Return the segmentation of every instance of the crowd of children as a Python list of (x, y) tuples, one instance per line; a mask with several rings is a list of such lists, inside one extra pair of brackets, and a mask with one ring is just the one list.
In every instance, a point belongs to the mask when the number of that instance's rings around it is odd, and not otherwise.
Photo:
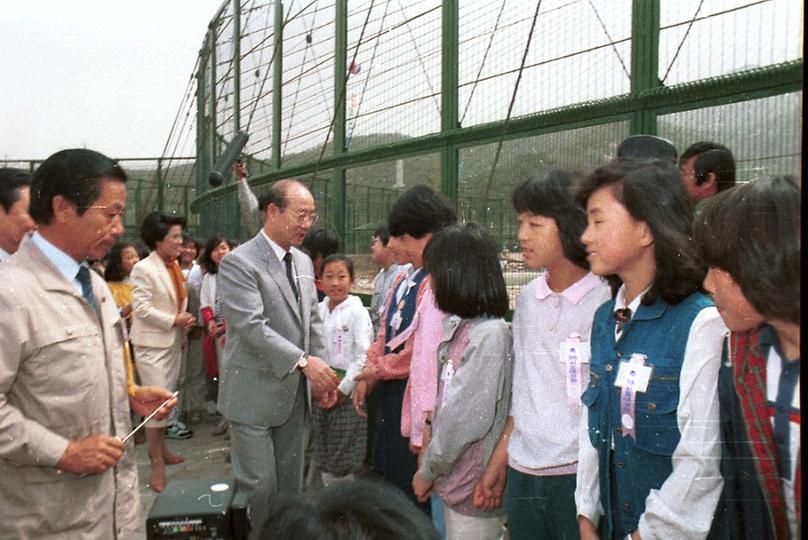
[(315, 413), (318, 466), (328, 479), (353, 476), (360, 468), (368, 426), (362, 418), (373, 395), (381, 394), (380, 421), (372, 440), (374, 470), (420, 505), (444, 538), (501, 538), (505, 522), (509, 538), (798, 538), (800, 533), (799, 356), (799, 187), (792, 177), (763, 178), (726, 190), (701, 205), (696, 219), (679, 171), (667, 161), (620, 159), (581, 177), (560, 170), (517, 186), (512, 195), (524, 265), (544, 272), (520, 290), (510, 327), (505, 321), (508, 299), (495, 241), (485, 229), (472, 223), (454, 225), (457, 216), (443, 196), (423, 185), (405, 191), (389, 212), (389, 247), (396, 264), (412, 264), (390, 286), (385, 302), (375, 301), (379, 324), (372, 345), (368, 334), (372, 324), (357, 298), (349, 294), (354, 268), (342, 254), (325, 258), (321, 277), (326, 298), (319, 308), (328, 332), (330, 362), (342, 378), (339, 407)]
[[(518, 238), (525, 266), (545, 270), (519, 292), (510, 330), (505, 321), (507, 296), (494, 240), (477, 224), (455, 225), (452, 209), (431, 215), (428, 209), (441, 208), (442, 196), (422, 186), (407, 191), (391, 209), (391, 245), (399, 263), (411, 262), (415, 268), (393, 285), (381, 314), (381, 328), (352, 398), (359, 415), (375, 385), (384, 402), (376, 452), (376, 471), (420, 502), (444, 538), (500, 538), (504, 522), (510, 538), (799, 538), (801, 509), (799, 370), (799, 185), (790, 177), (760, 178), (726, 190), (701, 204), (696, 218), (679, 170), (669, 161), (618, 159), (582, 177), (556, 170), (543, 179), (526, 181), (511, 194), (519, 227)], [(411, 485), (403, 486), (403, 475), (412, 473)]]
[[(355, 280), (353, 260), (337, 252), (338, 239), (321, 229), (304, 244), (313, 260), (330, 366), (340, 378), (336, 406), (312, 408), (314, 469), (326, 485), (354, 478), (369, 469), (399, 489), (431, 519), (442, 538), (500, 538), (506, 526), (509, 538), (800, 538), (801, 495), (799, 368), (800, 186), (793, 177), (764, 177), (721, 191), (699, 203), (697, 215), (680, 171), (670, 161), (619, 158), (583, 176), (559, 170), (521, 183), (511, 194), (523, 264), (542, 273), (519, 291), (511, 323), (506, 322), (509, 300), (495, 239), (475, 223), (460, 224), (449, 200), (423, 184), (406, 190), (391, 207), (387, 224), (374, 232), (373, 260), (380, 264), (370, 311), (350, 292)], [(233, 245), (217, 235), (204, 248), (199, 313), (206, 341), (208, 375), (215, 376), (227, 334), (216, 290), (217, 266)], [(114, 252), (121, 261), (110, 281), (123, 281), (138, 255), (128, 243)]]

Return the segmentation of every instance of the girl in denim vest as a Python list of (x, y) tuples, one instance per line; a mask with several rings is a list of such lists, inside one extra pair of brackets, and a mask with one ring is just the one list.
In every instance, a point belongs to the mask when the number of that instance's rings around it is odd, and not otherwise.
[(446, 538), (451, 539), (495, 539), (501, 537), (505, 511), (498, 508), (487, 512), (473, 505), (474, 486), (479, 480), (506, 423), (510, 401), (511, 381), (511, 334), (503, 318), (508, 309), (508, 298), (495, 243), (489, 233), (476, 224), (448, 227), (434, 236), (426, 247), (424, 258), (438, 308), (450, 315), (443, 320), (443, 339), (438, 349), (438, 392), (432, 418), (423, 440), (428, 442), (411, 485), (419, 500), (425, 501), (434, 489), (445, 505)]
[(582, 236), (593, 273), (607, 277), (616, 289), (616, 296), (595, 312), (591, 337), (590, 381), (581, 398), (584, 406), (579, 441), (579, 462), (575, 497), (581, 538), (704, 538), (707, 534), (722, 485), (719, 470), (717, 379), (722, 340), (726, 330), (712, 301), (701, 291), (705, 270), (691, 236), (692, 210), (677, 169), (669, 162), (620, 160), (596, 170), (587, 177), (577, 198), (587, 209), (588, 225)]

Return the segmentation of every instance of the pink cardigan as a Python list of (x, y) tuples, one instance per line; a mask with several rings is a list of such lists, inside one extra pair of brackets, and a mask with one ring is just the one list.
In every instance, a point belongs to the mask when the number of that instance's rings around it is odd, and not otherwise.
[(409, 379), (406, 387), (402, 406), (401, 435), (409, 438), (412, 446), (421, 447), (426, 414), (433, 412), (436, 398), (438, 377), (437, 368), (437, 350), (443, 335), (442, 319), (447, 315), (437, 307), (428, 279), (420, 286), (424, 293), (419, 300), (416, 313), (416, 318), (413, 322), (416, 326), (413, 335), (413, 345)]

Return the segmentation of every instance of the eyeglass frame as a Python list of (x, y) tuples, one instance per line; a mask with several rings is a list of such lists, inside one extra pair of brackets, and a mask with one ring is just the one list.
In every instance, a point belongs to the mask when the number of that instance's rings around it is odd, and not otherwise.
[[(314, 225), (318, 220), (320, 216), (316, 212), (312, 213), (308, 213), (302, 210), (300, 210), (293, 215), (297, 222), (302, 225), (306, 223), (306, 221), (310, 221), (310, 225)], [(279, 210), (282, 212), (286, 212), (287, 208), (284, 207)]]

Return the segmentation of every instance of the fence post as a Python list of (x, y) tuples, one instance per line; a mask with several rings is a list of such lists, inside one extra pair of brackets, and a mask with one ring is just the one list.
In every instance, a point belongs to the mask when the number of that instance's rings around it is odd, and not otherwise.
[(274, 169), (281, 169), (281, 144), (282, 98), (283, 58), (283, 5), (280, 0), (276, 0), (274, 11), (274, 22), (273, 26), (274, 40), (272, 61), (273, 65), (272, 116), (272, 165)]
[[(348, 75), (347, 66), (347, 29), (348, 9), (347, 0), (336, 0), (335, 29), (334, 92), (334, 138), (331, 146), (335, 155), (345, 154), (346, 132), (346, 87)], [(330, 190), (331, 196), (326, 202), (328, 209), (328, 221), (341, 239), (345, 242), (346, 224), (346, 172), (344, 167), (334, 167), (332, 176), (333, 185)]]
[(241, 87), (241, 70), (240, 66), (241, 50), (240, 44), (241, 34), (240, 0), (233, 0), (233, 47), (233, 109), (234, 133), (241, 129), (241, 117), (240, 119), (241, 105), (240, 95)]
[[(658, 73), (660, 0), (633, 0), (632, 11), (631, 64), (631, 93), (635, 95), (660, 85)], [(630, 134), (656, 135), (657, 130), (655, 113), (643, 105), (631, 114), (630, 125)]]
[[(459, 13), (458, 0), (442, 0), (442, 40), (441, 113), (441, 131), (450, 131), (458, 128), (458, 63)], [(458, 151), (456, 147), (447, 146), (440, 151), (441, 179), (441, 190), (457, 207), (458, 199)]]
[(217, 148), (218, 147), (216, 128), (217, 105), (216, 84), (216, 20), (210, 23), (208, 35), (210, 83), (209, 122), (210, 131), (209, 152), (210, 164), (214, 163), (218, 153)]
[(204, 172), (206, 168), (206, 154), (205, 150), (206, 144), (205, 115), (205, 80), (204, 76), (205, 68), (205, 63), (207, 59), (207, 37), (199, 54), (200, 60), (198, 70), (196, 74), (196, 104), (197, 108), (196, 113), (197, 118), (196, 141), (196, 180), (197, 192), (200, 194), (207, 190)]

